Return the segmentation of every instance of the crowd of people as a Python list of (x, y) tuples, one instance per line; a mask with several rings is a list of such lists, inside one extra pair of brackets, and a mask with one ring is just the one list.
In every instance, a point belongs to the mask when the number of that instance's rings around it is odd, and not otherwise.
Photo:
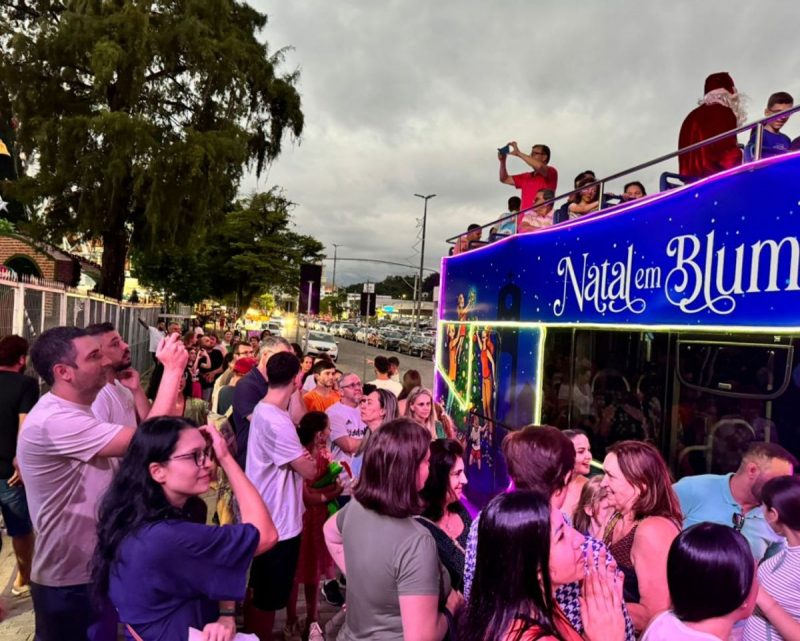
[[(282, 337), (266, 335), (255, 345), (224, 334), (220, 360), (209, 356), (217, 347), (209, 331), (190, 340), (177, 329), (154, 344), (159, 374), (151, 402), (131, 361), (129, 348), (112, 324), (102, 323), (85, 328), (58, 327), (45, 331), (30, 348), (31, 363), (50, 391), (38, 398), (38, 381), (25, 375), (27, 341), (14, 335), (0, 339), (0, 365), (7, 415), (0, 459), (5, 471), (0, 504), (20, 568), (14, 590), (32, 592), (38, 640), (115, 640), (120, 625), (129, 639), (146, 641), (187, 639), (191, 627), (205, 640), (231, 641), (239, 625), (262, 641), (272, 639), (277, 612), (286, 608), (285, 639), (324, 639), (319, 598), (343, 607), (338, 639), (633, 641), (800, 639), (800, 485), (794, 456), (775, 443), (753, 443), (734, 474), (684, 477), (674, 484), (659, 450), (646, 442), (622, 439), (608, 448), (599, 474), (592, 466), (591, 442), (582, 431), (532, 425), (509, 433), (501, 444), (511, 486), (476, 514), (464, 500), (466, 455), (450, 419), (413, 369), (403, 373), (383, 355), (374, 359), (376, 378), (368, 383), (326, 359), (306, 356)], [(202, 383), (198, 398), (186, 392), (200, 350), (217, 372)], [(307, 615), (302, 621), (296, 604), (302, 585)], [(202, 403), (198, 413), (188, 413), (188, 400)], [(218, 411), (231, 388), (227, 412)], [(208, 407), (216, 392), (217, 412)]]
[[(507, 209), (499, 224), (491, 227), (485, 240), (481, 225), (471, 224), (452, 249), (452, 254), (458, 254), (486, 243), (495, 241), (517, 233), (527, 233), (580, 217), (607, 207), (645, 197), (647, 192), (642, 182), (635, 180), (626, 183), (621, 194), (604, 192), (601, 199), (596, 173), (591, 170), (582, 171), (574, 179), (575, 190), (558, 209), (553, 208), (558, 182), (558, 170), (550, 164), (551, 152), (549, 145), (534, 144), (529, 154), (521, 151), (517, 142), (513, 141), (498, 150), (500, 182), (520, 189), (520, 196), (509, 197)], [(768, 96), (764, 117), (775, 117), (763, 125), (760, 154), (756, 154), (757, 134), (753, 127), (746, 145), (740, 145), (735, 135), (679, 155), (679, 173), (676, 177), (686, 184), (759, 157), (766, 158), (800, 149), (800, 135), (793, 140), (781, 131), (790, 118), (778, 115), (794, 107), (793, 97), (784, 90)], [(722, 72), (709, 75), (705, 80), (704, 93), (697, 107), (688, 114), (682, 124), (679, 135), (678, 148), (683, 149), (745, 125), (747, 115), (743, 100), (729, 74)], [(512, 155), (526, 164), (526, 171), (518, 174), (508, 174), (507, 157)]]

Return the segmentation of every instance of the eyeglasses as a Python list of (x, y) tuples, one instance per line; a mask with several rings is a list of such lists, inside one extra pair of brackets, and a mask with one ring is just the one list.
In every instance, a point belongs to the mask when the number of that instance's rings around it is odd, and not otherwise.
[(348, 388), (361, 387), (361, 384), (359, 383), (350, 383), (352, 384), (343, 385), (339, 385), (340, 390), (341, 389)]
[(167, 460), (188, 459), (193, 459), (196, 466), (200, 468), (204, 466), (207, 460), (211, 458), (212, 454), (212, 447), (208, 447), (201, 450), (196, 450), (190, 453), (173, 456)]
[(745, 524), (745, 515), (742, 513), (734, 513), (732, 516), (732, 524), (735, 531), (740, 532), (743, 528)]
[(254, 353), (253, 349), (248, 349), (250, 350), (242, 350), (237, 352), (236, 355), (241, 356), (252, 356)]

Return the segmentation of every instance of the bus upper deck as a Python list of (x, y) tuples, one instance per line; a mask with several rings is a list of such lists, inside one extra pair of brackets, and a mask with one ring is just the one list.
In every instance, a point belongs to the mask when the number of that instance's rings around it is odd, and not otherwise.
[(754, 440), (778, 441), (797, 455), (800, 442), (800, 154), (788, 154), (743, 165), (695, 183), (532, 233), (516, 235), (442, 261), (439, 332), (436, 368), (436, 395), (453, 417), (465, 448), (472, 498), (480, 503), (508, 483), (498, 449), (505, 431), (536, 422), (588, 431), (596, 456), (609, 444), (627, 438), (650, 439), (660, 447), (676, 475), (732, 471), (748, 443)]

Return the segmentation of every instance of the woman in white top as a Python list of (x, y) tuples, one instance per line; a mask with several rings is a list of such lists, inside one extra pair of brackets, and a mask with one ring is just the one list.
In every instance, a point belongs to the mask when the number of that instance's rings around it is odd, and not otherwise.
[[(761, 495), (764, 507), (764, 517), (776, 533), (786, 538), (788, 546), (759, 565), (758, 577), (761, 588), (775, 603), (772, 608), (762, 605), (762, 597), (759, 598), (759, 612), (748, 619), (744, 634), (744, 641), (795, 641), (800, 638), (800, 478), (793, 476), (782, 476), (770, 480), (763, 486)], [(792, 619), (783, 625), (774, 611), (776, 606)]]
[(749, 545), (741, 534), (729, 526), (704, 522), (686, 529), (675, 539), (670, 547), (667, 564), (667, 578), (672, 608), (652, 620), (641, 641), (728, 641), (735, 624), (751, 615), (755, 607), (758, 585), (755, 579), (755, 566)]

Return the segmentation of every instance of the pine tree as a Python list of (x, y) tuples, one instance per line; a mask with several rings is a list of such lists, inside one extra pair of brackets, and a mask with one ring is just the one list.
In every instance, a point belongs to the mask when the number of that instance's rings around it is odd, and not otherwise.
[(126, 257), (131, 247), (168, 249), (189, 243), (197, 230), (215, 225), (227, 204), (234, 202), (242, 173), (251, 166), (259, 175), (267, 163), (279, 155), (285, 134), (300, 135), (304, 122), (296, 85), (297, 73), (279, 73), (284, 51), (271, 54), (259, 37), (268, 19), (241, 0), (33, 0), (0, 6), (0, 84), (9, 94), (20, 125), (17, 143), (28, 159), (29, 173), (2, 190), (30, 205), (37, 214), (31, 222), (35, 232), (57, 241), (68, 231), (103, 240), (101, 292), (119, 298), (122, 293)]

